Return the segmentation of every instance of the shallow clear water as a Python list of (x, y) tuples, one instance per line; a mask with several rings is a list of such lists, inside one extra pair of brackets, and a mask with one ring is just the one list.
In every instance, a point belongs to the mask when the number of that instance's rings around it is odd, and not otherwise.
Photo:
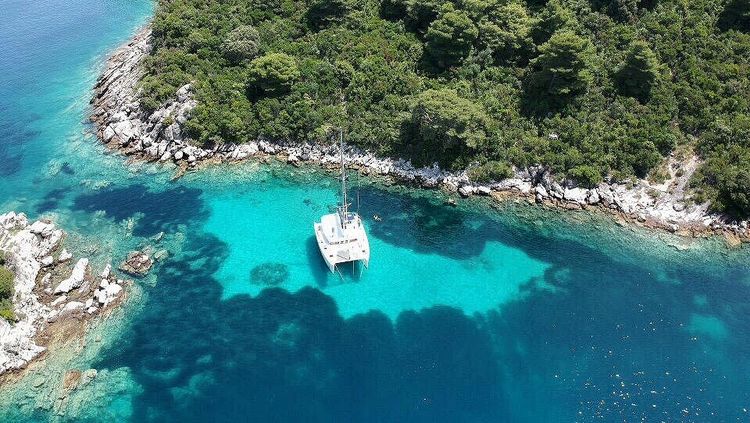
[[(22, 210), (34, 217), (51, 216), (72, 232), (68, 242), (92, 254), (100, 265), (144, 243), (168, 250), (171, 257), (155, 269), (153, 276), (137, 283), (143, 292), (121, 329), (108, 331), (102, 351), (89, 346), (66, 366), (100, 370), (95, 382), (71, 394), (65, 421), (439, 421), (454, 422), (519, 421), (747, 421), (750, 404), (750, 274), (748, 249), (727, 252), (718, 241), (689, 241), (617, 226), (606, 219), (582, 213), (557, 213), (510, 202), (496, 209), (481, 201), (462, 202), (458, 208), (446, 207), (439, 193), (387, 188), (364, 178), (359, 192), (374, 255), (369, 270), (344, 268), (341, 276), (328, 273), (316, 253), (311, 224), (336, 201), (336, 182), (320, 170), (248, 164), (208, 169), (171, 183), (172, 169), (130, 164), (98, 147), (85, 122), (90, 90), (106, 54), (149, 18), (151, 2), (79, 1), (4, 2), (0, 28), (0, 84), (0, 210)], [(0, 411), (3, 420), (40, 421), (57, 419), (20, 387), (3, 389), (3, 396), (15, 401)], [(164, 231), (162, 242), (148, 239)]]

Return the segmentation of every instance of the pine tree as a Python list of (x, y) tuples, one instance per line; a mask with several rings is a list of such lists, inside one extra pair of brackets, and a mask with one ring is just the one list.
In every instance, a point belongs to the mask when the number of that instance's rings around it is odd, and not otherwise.
[(657, 57), (645, 41), (634, 41), (629, 48), (624, 63), (618, 71), (615, 76), (617, 87), (621, 95), (632, 97), (644, 102), (649, 99), (651, 90), (658, 78), (658, 73), (659, 63)]
[(539, 47), (540, 55), (532, 60), (531, 64), (534, 71), (530, 76), (527, 93), (536, 99), (536, 112), (543, 112), (555, 109), (565, 104), (575, 96), (583, 92), (591, 82), (593, 78), (590, 68), (590, 59), (593, 53), (590, 43), (585, 39), (569, 31), (561, 31), (554, 34), (549, 41)]
[(477, 28), (465, 12), (456, 11), (452, 6), (448, 5), (443, 8), (440, 17), (431, 24), (427, 32), (426, 39), (427, 43), (426, 48), (434, 64), (441, 68), (445, 68), (460, 64), (463, 59), (469, 55), (473, 44), (479, 34)]
[(531, 32), (533, 21), (522, 4), (518, 3), (511, 3), (490, 9), (479, 25), (480, 37), (480, 44), (491, 51), (496, 61), (501, 62), (509, 62), (518, 58), (527, 58), (533, 47)]

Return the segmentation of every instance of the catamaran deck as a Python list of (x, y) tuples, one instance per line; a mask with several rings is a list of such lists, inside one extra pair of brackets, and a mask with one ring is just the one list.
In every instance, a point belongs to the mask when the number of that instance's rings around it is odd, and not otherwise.
[(334, 273), (336, 264), (357, 261), (362, 261), (366, 268), (369, 263), (370, 251), (368, 238), (360, 218), (356, 213), (346, 213), (343, 223), (341, 213), (323, 215), (320, 223), (315, 223), (314, 228), (319, 249), (329, 269)]

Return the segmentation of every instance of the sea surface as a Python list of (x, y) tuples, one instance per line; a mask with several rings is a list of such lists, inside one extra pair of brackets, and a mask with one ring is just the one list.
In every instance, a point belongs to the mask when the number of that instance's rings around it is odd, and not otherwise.
[[(211, 168), (173, 181), (173, 167), (130, 163), (98, 146), (87, 120), (92, 86), (108, 54), (148, 20), (155, 6), (147, 0), (0, 0), (0, 211), (21, 210), (33, 218), (51, 217), (70, 232), (67, 245), (92, 257), (97, 266), (119, 261), (129, 249), (150, 245), (169, 254), (148, 277), (135, 283), (118, 321), (103, 324), (97, 337), (68, 355), (52, 354), (21, 383), (0, 389), (0, 421), (317, 422), (489, 422), (658, 421), (713, 422), (750, 421), (750, 254), (747, 248), (728, 251), (720, 240), (690, 240), (618, 225), (606, 216), (550, 211), (517, 202), (461, 201), (458, 207), (446, 206), (444, 194), (390, 187), (377, 180), (352, 176), (373, 249), (370, 269), (345, 266), (339, 275), (328, 273), (316, 250), (311, 224), (337, 201), (337, 181), (322, 170), (252, 163)], [(44, 388), (60, 380), (60, 373), (44, 373), (55, 366), (59, 371), (97, 369), (95, 380), (62, 397), (44, 397)]]

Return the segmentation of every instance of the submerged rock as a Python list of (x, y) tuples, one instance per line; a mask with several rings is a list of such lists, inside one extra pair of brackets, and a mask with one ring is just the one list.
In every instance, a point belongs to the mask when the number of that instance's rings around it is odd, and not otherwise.
[(150, 256), (150, 255), (142, 251), (131, 251), (128, 255), (126, 260), (119, 266), (119, 270), (130, 275), (140, 277), (148, 273), (153, 265), (153, 261)]
[(281, 284), (288, 279), (289, 273), (287, 266), (280, 263), (265, 263), (253, 268), (250, 275), (253, 284), (269, 286), (276, 286)]

